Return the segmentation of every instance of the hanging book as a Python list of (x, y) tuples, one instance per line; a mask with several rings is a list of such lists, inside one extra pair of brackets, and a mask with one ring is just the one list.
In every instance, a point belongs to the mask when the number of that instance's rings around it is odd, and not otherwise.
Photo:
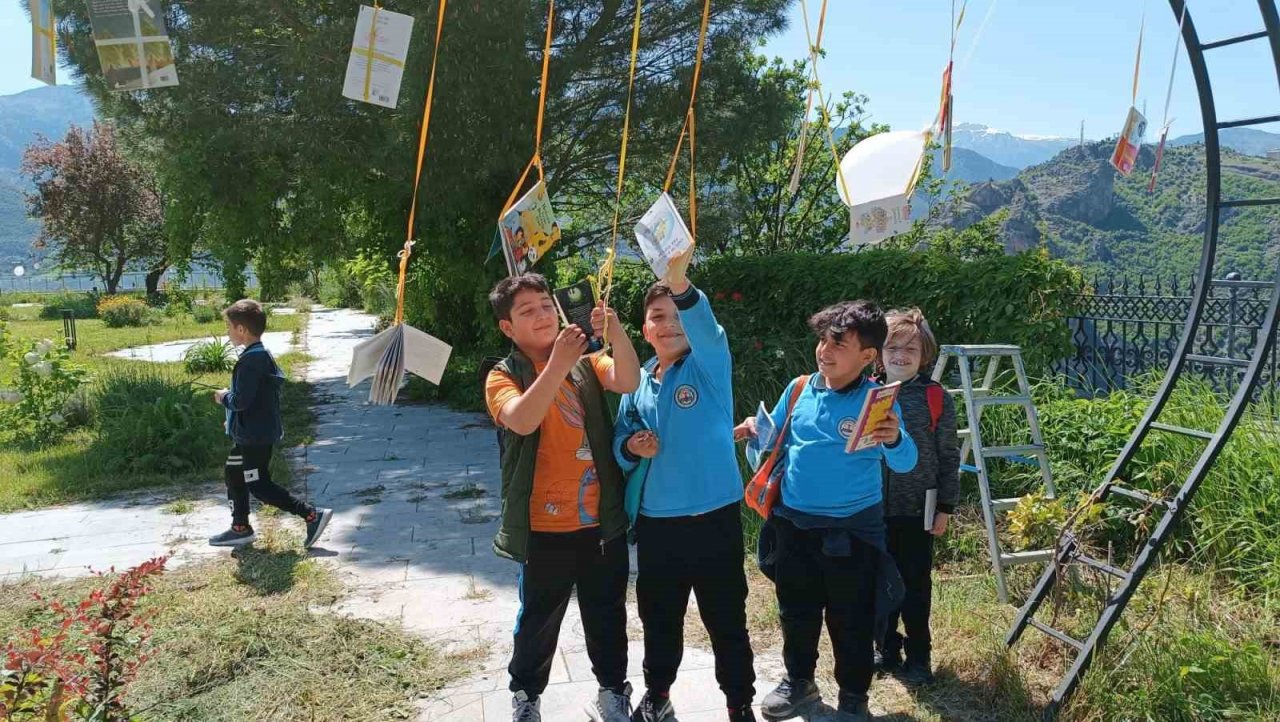
[(1149, 193), (1154, 191), (1157, 175), (1161, 165), (1170, 126), (1166, 125), (1162, 130), (1159, 142), (1156, 150), (1155, 159), (1149, 183), (1148, 190)]
[(1147, 122), (1144, 116), (1135, 107), (1131, 107), (1124, 126), (1110, 161), (1112, 166), (1124, 176), (1130, 175), (1136, 165), (1139, 151), (1146, 130)]
[(953, 99), (951, 86), (952, 80), (953, 63), (949, 62), (944, 71), (942, 82), (942, 90), (939, 115), (939, 125), (938, 132), (943, 136), (943, 173), (947, 172), (951, 169), (953, 130)]
[(901, 194), (896, 196), (855, 206), (850, 209), (850, 243), (855, 246), (871, 245), (908, 231), (912, 228), (912, 207), (908, 196)]
[(907, 231), (912, 227), (910, 199), (920, 172), (929, 133), (916, 131), (893, 131), (874, 135), (858, 142), (842, 159), (837, 179), (837, 190), (845, 204), (850, 207), (850, 243), (859, 246), (878, 242)]
[(390, 108), (396, 108), (414, 21), (412, 16), (388, 11), (379, 7), (361, 6), (357, 21), (343, 87), (343, 96), (354, 100)]
[(596, 298), (591, 282), (586, 279), (571, 286), (553, 291), (553, 296), (565, 326), (577, 325), (588, 338), (587, 354), (593, 353), (603, 348), (603, 342), (595, 336), (591, 317), (596, 305)]
[(56, 46), (55, 21), (51, 6), (52, 0), (30, 0), (29, 7), (32, 23), (32, 64), (31, 77), (49, 85), (56, 85)]
[(526, 273), (550, 250), (561, 237), (561, 231), (553, 211), (544, 182), (540, 181), (500, 218), (499, 227), (503, 242), (503, 252), (506, 257), (509, 273), (515, 275)]
[(94, 39), (103, 75), (110, 91), (132, 91), (179, 85), (177, 73), (160, 0), (89, 0), (88, 5)]
[(439, 384), (452, 351), (449, 345), (407, 324), (397, 324), (358, 344), (354, 349), (347, 381), (349, 387), (354, 387), (365, 379), (372, 377), (369, 401), (376, 405), (389, 405), (396, 401), (406, 370), (434, 384)]
[(641, 253), (655, 275), (660, 279), (665, 278), (672, 260), (688, 252), (694, 246), (694, 240), (670, 196), (664, 192), (639, 221), (634, 229)]
[(901, 382), (895, 382), (871, 389), (868, 393), (859, 417), (852, 425), (846, 445), (846, 452), (850, 453), (873, 447), (879, 444), (871, 435), (875, 428), (885, 420), (891, 411), (898, 395)]

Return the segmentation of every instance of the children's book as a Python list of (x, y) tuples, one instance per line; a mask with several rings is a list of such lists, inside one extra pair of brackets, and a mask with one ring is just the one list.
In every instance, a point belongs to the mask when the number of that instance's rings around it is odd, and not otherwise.
[(778, 431), (773, 422), (772, 418), (763, 402), (760, 402), (756, 416), (756, 436), (748, 440), (745, 451), (747, 459), (753, 471), (757, 470), (765, 455), (771, 452), (777, 438)]
[(565, 288), (555, 290), (553, 295), (565, 325), (576, 324), (589, 339), (586, 353), (593, 353), (601, 350), (603, 346), (602, 340), (595, 336), (591, 316), (596, 304), (595, 294), (590, 281), (584, 280)]
[(540, 180), (534, 187), (514, 204), (499, 220), (499, 229), (503, 243), (503, 250), (510, 275), (518, 275), (526, 272), (552, 248), (561, 236), (561, 231), (550, 202), (545, 183)]
[(654, 274), (660, 279), (666, 277), (671, 261), (685, 253), (694, 245), (694, 239), (670, 196), (664, 192), (637, 223), (634, 230), (641, 252)]
[(900, 388), (900, 382), (893, 382), (886, 385), (874, 388), (869, 392), (855, 425), (853, 433), (849, 436), (846, 446), (846, 452), (850, 453), (873, 447), (878, 443), (871, 436), (873, 430), (891, 413)]
[(396, 324), (355, 346), (347, 380), (349, 387), (353, 387), (365, 379), (372, 377), (369, 401), (376, 405), (389, 405), (396, 401), (406, 370), (434, 384), (439, 384), (452, 352), (449, 345), (407, 324)]
[(932, 531), (936, 517), (937, 505), (937, 489), (926, 489), (924, 516), (924, 531)]
[(1141, 143), (1147, 127), (1147, 122), (1145, 118), (1135, 107), (1131, 107), (1124, 126), (1110, 161), (1112, 166), (1124, 176), (1130, 175), (1136, 164)]
[(384, 107), (396, 108), (414, 22), (413, 16), (389, 11), (380, 7), (360, 6), (342, 91), (344, 97)]
[(133, 91), (178, 85), (178, 78), (164, 16), (164, 8), (159, 0), (89, 0), (88, 7), (94, 40), (107, 88), (113, 91)]

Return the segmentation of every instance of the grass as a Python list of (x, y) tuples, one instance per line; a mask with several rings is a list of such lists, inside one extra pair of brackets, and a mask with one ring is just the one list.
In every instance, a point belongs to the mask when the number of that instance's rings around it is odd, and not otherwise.
[[(295, 535), (264, 527), (257, 546), (235, 556), (176, 569), (160, 577), (144, 604), (155, 612), (152, 658), (144, 665), (126, 700), (140, 719), (170, 722), (261, 720), (288, 722), (413, 719), (417, 700), (477, 668), (483, 649), (450, 656), (391, 626), (322, 612), (344, 593), (334, 573), (304, 555)], [(34, 579), (0, 587), (0, 637), (12, 638), (18, 630), (47, 619), (31, 593), (65, 599), (79, 595), (96, 582), (85, 580), (56, 582)]]
[(447, 492), (442, 497), (449, 500), (461, 500), (478, 499), (483, 497), (488, 493), (485, 489), (475, 484), (468, 484)]
[(162, 507), (162, 511), (166, 513), (179, 516), (189, 514), (195, 509), (195, 504), (189, 500), (175, 500)]
[[(124, 474), (109, 472), (111, 450), (100, 447), (94, 427), (77, 429), (59, 443), (36, 451), (0, 447), (0, 513), (103, 497), (132, 490), (168, 486), (192, 486), (222, 479), (221, 458), (178, 474)], [(229, 383), (228, 373), (187, 375), (180, 362), (160, 364), (150, 362), (105, 358), (99, 354), (140, 343), (157, 343), (225, 331), (223, 323), (197, 325), (189, 320), (167, 319), (163, 325), (142, 328), (104, 329), (98, 321), (79, 321), (81, 343), (73, 359), (98, 376), (114, 370), (149, 369), (169, 375), (176, 381), (190, 380), (219, 388)], [(310, 360), (304, 353), (292, 352), (276, 358), (290, 380), (284, 386), (282, 408), (285, 437), (277, 449), (272, 468), (273, 478), (287, 485), (292, 474), (280, 451), (313, 440), (313, 387), (297, 378), (302, 367)], [(20, 322), (9, 325), (17, 335), (30, 338), (61, 338), (61, 322)], [(271, 318), (271, 330), (296, 330), (306, 317), (298, 315)], [(230, 447), (216, 419), (207, 424), (208, 443)], [(86, 338), (86, 326), (93, 329)]]

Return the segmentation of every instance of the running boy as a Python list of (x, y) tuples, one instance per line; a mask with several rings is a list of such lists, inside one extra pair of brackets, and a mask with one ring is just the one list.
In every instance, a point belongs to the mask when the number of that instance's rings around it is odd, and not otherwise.
[(633, 471), (642, 457), (652, 459), (642, 484), (637, 517), (634, 521), (638, 565), (637, 600), (644, 629), (646, 693), (633, 714), (634, 722), (658, 722), (675, 717), (669, 694), (682, 658), (684, 619), (691, 590), (697, 596), (698, 610), (712, 640), (718, 682), (726, 697), (730, 722), (754, 721), (752, 706), (755, 678), (745, 610), (747, 591), (740, 505), (743, 494), (733, 441), (732, 361), (725, 332), (718, 324), (706, 297), (688, 282), (685, 273), (687, 254), (662, 281), (653, 285), (646, 294), (644, 334), (657, 356), (643, 367), (638, 391), (623, 397), (615, 427), (615, 452), (624, 471)]
[(497, 554), (520, 563), (519, 590), (522, 607), (516, 621), (509, 687), (513, 694), (513, 721), (540, 722), (540, 695), (547, 685), (563, 617), (575, 586), (590, 658), (601, 690), (587, 706), (587, 714), (597, 722), (627, 722), (631, 713), (630, 686), (626, 681), (627, 653), (625, 596), (629, 573), (623, 476), (614, 459), (605, 391), (631, 393), (639, 383), (639, 362), (631, 342), (611, 309), (597, 308), (591, 317), (597, 335), (606, 324), (614, 356), (583, 356), (589, 339), (576, 324), (560, 330), (558, 312), (545, 279), (536, 273), (504, 278), (489, 294), (501, 330), (516, 346), (489, 374), (486, 381), (486, 406), (501, 431), (502, 521), (493, 545)]
[[(920, 309), (892, 311), (887, 316), (888, 333), (883, 361), (888, 382), (901, 382), (899, 401), (906, 430), (916, 442), (919, 457), (915, 469), (904, 474), (890, 470), (886, 477), (884, 494), (888, 550), (897, 563), (905, 587), (900, 616), (906, 635), (898, 634), (898, 614), (890, 616), (886, 637), (878, 642), (877, 661), (885, 672), (901, 671), (901, 681), (911, 685), (927, 684), (933, 680), (930, 657), (931, 639), (929, 626), (933, 540), (946, 532), (949, 517), (959, 500), (959, 463), (954, 404), (943, 387), (921, 371), (932, 367), (939, 347)], [(925, 500), (928, 490), (937, 490), (936, 512), (931, 530), (924, 529)], [(906, 662), (903, 666), (901, 655), (905, 646)]]
[[(814, 680), (824, 614), (834, 650), (836, 678), (840, 689), (836, 720), (851, 722), (869, 721), (868, 692), (873, 674), (873, 643), (878, 591), (893, 567), (885, 551), (881, 462), (902, 473), (916, 466), (916, 446), (899, 422), (899, 408), (871, 432), (879, 445), (849, 454), (844, 451), (868, 393), (877, 384), (863, 376), (886, 339), (887, 328), (882, 310), (868, 301), (849, 301), (827, 307), (810, 318), (809, 325), (818, 338), (815, 354), (819, 372), (809, 377), (793, 408), (784, 448), (785, 469), (781, 499), (761, 536), (761, 549), (776, 541), (771, 564), (784, 640), (785, 678), (765, 699), (761, 708), (766, 719), (779, 720), (798, 716), (804, 708), (821, 699)], [(788, 403), (798, 378), (789, 385), (772, 412), (774, 425), (781, 430), (788, 414)], [(756, 434), (753, 416), (738, 427), (735, 434), (743, 439)]]
[(232, 512), (232, 526), (226, 531), (209, 539), (212, 546), (243, 546), (253, 542), (256, 534), (249, 523), (249, 493), (262, 502), (303, 518), (306, 524), (305, 548), (310, 548), (319, 538), (332, 516), (332, 509), (314, 507), (298, 499), (285, 489), (273, 483), (269, 470), (272, 448), (284, 436), (279, 404), (285, 376), (261, 340), (266, 328), (267, 318), (264, 309), (256, 300), (244, 299), (229, 306), (223, 314), (230, 343), (244, 348), (233, 370), (231, 388), (214, 391), (213, 400), (226, 409), (225, 429), (234, 444), (225, 464), (225, 482)]

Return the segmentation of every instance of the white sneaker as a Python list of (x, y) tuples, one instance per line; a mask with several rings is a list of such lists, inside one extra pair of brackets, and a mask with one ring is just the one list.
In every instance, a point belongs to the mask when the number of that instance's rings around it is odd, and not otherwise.
[(586, 713), (593, 722), (630, 722), (632, 711), (630, 700), (632, 689), (630, 683), (626, 683), (621, 693), (606, 689), (601, 689), (595, 699), (586, 705)]
[(513, 711), (512, 722), (541, 722), (540, 707), (540, 699), (537, 698), (530, 700), (525, 691), (518, 691), (514, 696), (512, 703)]

